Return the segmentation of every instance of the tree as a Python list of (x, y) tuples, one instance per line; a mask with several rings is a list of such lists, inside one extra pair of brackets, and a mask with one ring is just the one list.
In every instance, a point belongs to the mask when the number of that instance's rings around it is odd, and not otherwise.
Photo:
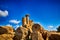
[(60, 26), (58, 26), (57, 31), (60, 32)]

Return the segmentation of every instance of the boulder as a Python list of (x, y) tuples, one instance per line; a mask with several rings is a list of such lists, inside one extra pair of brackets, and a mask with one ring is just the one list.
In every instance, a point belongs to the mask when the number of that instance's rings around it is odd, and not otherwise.
[(12, 27), (8, 26), (0, 26), (0, 40), (13, 40), (14, 35), (14, 31)]
[(32, 26), (32, 30), (33, 32), (36, 31), (40, 31), (42, 33), (44, 29), (43, 28), (40, 24), (35, 24)]
[(49, 36), (49, 40), (60, 40), (60, 35), (58, 34), (52, 34)]
[(16, 33), (14, 39), (17, 40), (26, 40), (27, 38), (28, 33), (28, 29), (24, 27), (19, 27), (18, 29), (17, 27)]
[(44, 40), (41, 33), (39, 32), (34, 32), (30, 35), (32, 36), (32, 40)]

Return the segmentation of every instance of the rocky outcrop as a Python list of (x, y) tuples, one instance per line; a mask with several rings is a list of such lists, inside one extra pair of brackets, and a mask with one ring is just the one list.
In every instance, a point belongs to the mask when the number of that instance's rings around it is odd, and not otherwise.
[(60, 33), (52, 32), (45, 30), (44, 29), (40, 24), (36, 24), (31, 20), (29, 19), (29, 15), (26, 15), (26, 16), (22, 18), (22, 27), (18, 27), (15, 31), (12, 27), (8, 26), (0, 26), (0, 40), (60, 40)]
[[(55, 40), (55, 37), (56, 39), (56, 40), (60, 39), (60, 36), (59, 38), (60, 35), (53, 35), (52, 36), (51, 32), (48, 31), (43, 29), (39, 24), (34, 24), (32, 27), (32, 31), (31, 33), (29, 29), (25, 27), (21, 27), (17, 28), (14, 38), (14, 40)], [(58, 37), (56, 37), (56, 36), (57, 36)]]
[(27, 38), (28, 33), (28, 29), (24, 27), (19, 27), (18, 29), (17, 27), (15, 38), (15, 40), (26, 40)]
[(13, 40), (14, 35), (14, 31), (12, 27), (7, 26), (3, 26), (1, 27), (0, 25), (0, 40)]
[(32, 40), (44, 40), (41, 33), (37, 32), (34, 32), (30, 35), (32, 35)]
[(48, 40), (60, 40), (60, 33), (54, 32), (49, 32), (49, 35)]
[(49, 40), (60, 40), (60, 35), (56, 34), (52, 34), (49, 36)]

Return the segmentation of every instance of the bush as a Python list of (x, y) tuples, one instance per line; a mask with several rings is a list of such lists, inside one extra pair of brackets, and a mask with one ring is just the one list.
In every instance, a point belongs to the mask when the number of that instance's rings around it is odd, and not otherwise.
[(57, 31), (60, 32), (60, 26), (58, 26)]

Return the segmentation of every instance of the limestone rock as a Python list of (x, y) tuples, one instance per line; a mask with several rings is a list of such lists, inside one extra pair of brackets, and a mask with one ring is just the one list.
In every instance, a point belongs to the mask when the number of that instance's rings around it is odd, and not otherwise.
[(35, 31), (41, 31), (39, 32), (43, 31), (43, 30), (42, 26), (38, 24), (34, 24), (32, 27), (32, 31), (34, 32)]
[(0, 25), (0, 40), (13, 40), (14, 35), (14, 31), (12, 27), (7, 26), (3, 26), (1, 27)]
[(12, 27), (8, 26), (3, 26), (1, 27), (0, 28), (0, 33), (2, 34), (9, 33), (13, 34), (14, 32), (12, 31), (14, 31)]
[(51, 34), (49, 38), (49, 40), (60, 40), (60, 35), (58, 34)]
[(19, 27), (18, 29), (17, 27), (16, 34), (15, 38), (19, 40), (26, 40), (26, 38), (28, 34), (28, 29), (24, 27)]
[(0, 35), (0, 40), (13, 40), (13, 38), (11, 34), (4, 34)]
[(7, 33), (8, 32), (5, 28), (1, 27), (0, 28), (0, 35), (3, 34)]
[(33, 32), (32, 35), (32, 40), (44, 40), (41, 33), (39, 32)]

